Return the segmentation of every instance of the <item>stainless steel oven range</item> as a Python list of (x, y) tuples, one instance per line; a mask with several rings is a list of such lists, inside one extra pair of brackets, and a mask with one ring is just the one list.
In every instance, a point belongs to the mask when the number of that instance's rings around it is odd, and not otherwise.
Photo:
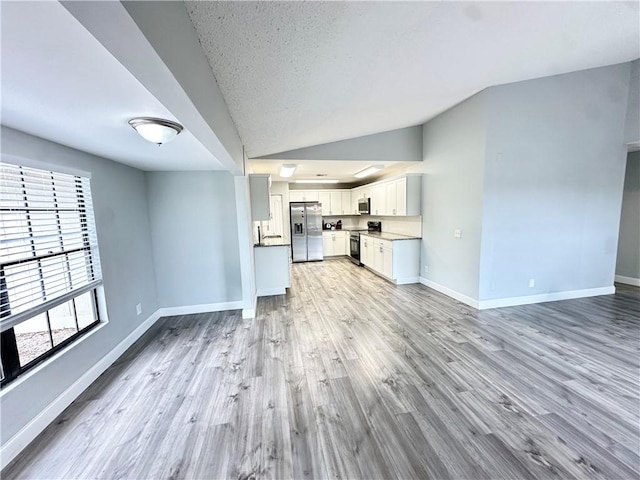
[(350, 257), (351, 261), (357, 265), (362, 266), (361, 260), (360, 241), (360, 233), (365, 232), (381, 232), (381, 222), (377, 222), (369, 221), (367, 224), (368, 229), (358, 229), (350, 231)]

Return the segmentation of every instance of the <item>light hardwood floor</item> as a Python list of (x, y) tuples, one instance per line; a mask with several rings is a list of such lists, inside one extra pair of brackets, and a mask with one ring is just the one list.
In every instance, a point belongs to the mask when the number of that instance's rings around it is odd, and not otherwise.
[(48, 428), (3, 473), (1, 478), (116, 478), (139, 479), (182, 478), (221, 479), (284, 478), (517, 479), (575, 478), (632, 479), (640, 476), (640, 289), (621, 285), (616, 295), (479, 312), (421, 285), (394, 286), (345, 260), (292, 265), (292, 287), (286, 296), (260, 298), (256, 320), (243, 320), (238, 311), (163, 318)]

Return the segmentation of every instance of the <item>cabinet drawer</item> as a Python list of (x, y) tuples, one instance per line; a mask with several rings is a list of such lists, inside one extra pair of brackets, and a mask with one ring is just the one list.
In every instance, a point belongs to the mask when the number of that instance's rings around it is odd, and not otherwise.
[(392, 242), (388, 240), (377, 239), (375, 240), (374, 241), (374, 245), (379, 248), (385, 248), (389, 249), (393, 246)]

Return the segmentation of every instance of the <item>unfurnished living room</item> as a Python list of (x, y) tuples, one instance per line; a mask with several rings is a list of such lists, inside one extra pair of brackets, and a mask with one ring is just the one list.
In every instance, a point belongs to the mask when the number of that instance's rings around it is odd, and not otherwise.
[(244, 1), (1, 1), (0, 236), (0, 466), (2, 479), (640, 479), (640, 2)]

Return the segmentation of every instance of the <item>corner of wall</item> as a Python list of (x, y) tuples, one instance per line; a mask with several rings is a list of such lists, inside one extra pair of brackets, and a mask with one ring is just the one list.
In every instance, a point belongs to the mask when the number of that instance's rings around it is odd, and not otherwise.
[(250, 204), (250, 192), (247, 176), (234, 176), (237, 214), (238, 246), (240, 258), (242, 288), (243, 316), (246, 315), (250, 318), (255, 315), (256, 295), (253, 238)]

